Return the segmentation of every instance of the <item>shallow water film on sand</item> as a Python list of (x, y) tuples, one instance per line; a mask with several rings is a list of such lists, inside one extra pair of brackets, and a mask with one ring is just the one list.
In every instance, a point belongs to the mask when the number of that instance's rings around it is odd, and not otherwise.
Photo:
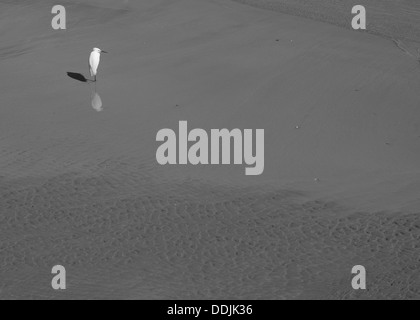
[[(94, 1), (64, 1), (57, 9), (54, 1), (0, 0), (0, 300), (36, 299), (259, 300), (322, 299), (420, 299), (420, 5), (413, 1), (194, 0)], [(172, 306), (168, 313), (198, 315), (206, 310)], [(366, 21), (354, 22), (356, 4), (366, 9)], [(220, 304), (213, 310), (224, 312)]]
[(355, 5), (362, 5), (366, 8), (369, 18), (369, 26), (368, 30), (373, 33), (389, 37), (401, 38), (412, 41), (420, 42), (420, 3), (415, 0), (405, 0), (401, 1), (393, 0), (366, 0), (362, 1), (352, 0), (324, 0), (320, 1), (300, 0), (232, 0), (234, 1), (267, 9), (327, 22), (347, 28), (351, 26), (350, 22), (352, 17), (348, 14)]

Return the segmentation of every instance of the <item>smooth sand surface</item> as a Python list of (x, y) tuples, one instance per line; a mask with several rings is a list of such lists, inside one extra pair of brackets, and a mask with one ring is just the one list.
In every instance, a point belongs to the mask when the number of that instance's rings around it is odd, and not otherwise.
[(391, 38), (396, 38), (418, 42), (420, 41), (420, 3), (416, 0), (366, 0), (362, 1), (354, 0), (324, 0), (320, 1), (302, 0), (232, 0), (234, 1), (266, 9), (326, 22), (346, 28), (351, 29), (351, 21), (353, 17), (351, 13), (354, 6), (361, 5), (365, 7), (367, 12), (368, 32)]
[[(400, 49), (406, 45), (410, 54), (414, 46), (397, 37), (400, 48), (388, 39), (298, 17), (265, 11), (226, 0), (67, 1), (68, 30), (55, 32), (50, 26), (53, 1), (0, 1), (0, 78), (0, 299), (33, 298), (216, 299), (419, 298), (420, 200), (420, 69), (413, 56)], [(245, 177), (243, 166), (157, 166), (155, 134), (164, 127), (176, 129), (180, 120), (188, 120), (190, 128), (265, 128), (266, 144), (266, 170), (261, 177)], [(102, 59), (97, 86), (70, 78), (68, 71), (88, 77), (87, 58), (93, 46), (111, 52)], [(51, 267), (57, 264), (67, 267), (68, 291), (58, 293), (51, 289)], [(362, 264), (368, 269), (368, 291), (351, 290), (351, 268)]]

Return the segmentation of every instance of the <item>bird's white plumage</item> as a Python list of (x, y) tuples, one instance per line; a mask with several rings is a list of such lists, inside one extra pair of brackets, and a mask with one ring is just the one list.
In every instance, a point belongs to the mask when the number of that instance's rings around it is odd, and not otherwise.
[(100, 54), (101, 50), (96, 48), (94, 48), (90, 55), (89, 61), (90, 73), (92, 77), (96, 77), (100, 61)]

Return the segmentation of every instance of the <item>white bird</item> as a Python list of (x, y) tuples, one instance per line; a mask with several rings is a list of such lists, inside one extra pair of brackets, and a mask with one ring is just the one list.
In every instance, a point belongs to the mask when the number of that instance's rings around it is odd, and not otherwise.
[(94, 81), (96, 82), (96, 79), (99, 65), (100, 61), (100, 57), (101, 53), (108, 53), (98, 48), (94, 48), (90, 55), (89, 61), (89, 65), (91, 77), (94, 77)]

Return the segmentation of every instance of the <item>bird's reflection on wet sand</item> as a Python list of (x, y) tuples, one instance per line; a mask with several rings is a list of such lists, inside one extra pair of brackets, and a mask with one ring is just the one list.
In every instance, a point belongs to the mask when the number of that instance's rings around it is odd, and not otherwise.
[(94, 110), (98, 112), (102, 112), (103, 110), (103, 105), (102, 100), (100, 96), (97, 91), (96, 84), (91, 86), (92, 90), (91, 99), (91, 105)]
[(67, 72), (67, 75), (71, 78), (78, 81), (86, 83), (90, 83), (91, 89), (91, 105), (94, 110), (98, 112), (102, 112), (103, 110), (103, 105), (102, 100), (100, 96), (97, 91), (97, 87), (96, 82), (86, 78), (85, 76), (79, 73), (69, 72)]

